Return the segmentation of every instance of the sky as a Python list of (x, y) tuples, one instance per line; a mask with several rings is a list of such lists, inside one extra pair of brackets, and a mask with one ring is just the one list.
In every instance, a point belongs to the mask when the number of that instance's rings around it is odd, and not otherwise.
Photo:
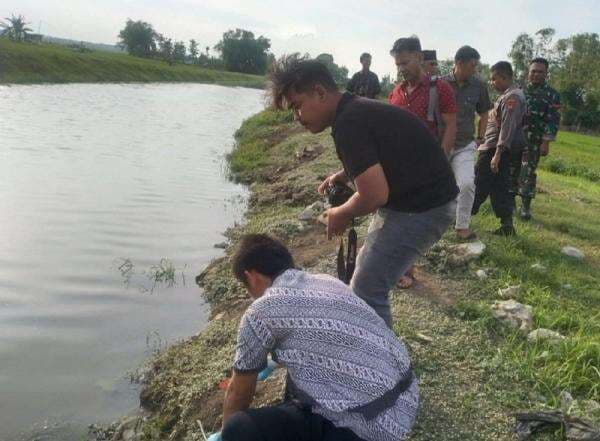
[(554, 27), (559, 39), (580, 32), (600, 32), (600, 0), (453, 0), (362, 0), (262, 0), (63, 0), (59, 1), (37, 0), (1, 0), (0, 17), (23, 14), (33, 29), (46, 35), (102, 43), (114, 44), (127, 19), (148, 21), (159, 32), (176, 40), (196, 39), (201, 47), (216, 45), (225, 31), (239, 27), (270, 38), (274, 55), (293, 52), (310, 53), (313, 57), (325, 52), (333, 54), (336, 63), (347, 66), (351, 73), (360, 69), (359, 57), (362, 52), (370, 52), (373, 57), (372, 70), (381, 75), (392, 74), (396, 71), (389, 51), (395, 39), (414, 34), (420, 37), (423, 49), (437, 49), (438, 59), (452, 58), (457, 48), (465, 44), (475, 47), (481, 53), (483, 62), (492, 63), (507, 58), (511, 43), (520, 32), (534, 33), (541, 28)]

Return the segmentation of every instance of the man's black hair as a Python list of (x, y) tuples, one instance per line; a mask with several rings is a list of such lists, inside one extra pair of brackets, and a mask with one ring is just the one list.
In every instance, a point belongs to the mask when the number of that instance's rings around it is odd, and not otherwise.
[(506, 61), (500, 61), (496, 63), (491, 67), (491, 72), (496, 72), (500, 74), (506, 78), (512, 78), (513, 76), (513, 71), (512, 67), (510, 63)]
[(396, 40), (390, 52), (390, 55), (394, 56), (397, 54), (404, 52), (414, 53), (422, 51), (420, 41), (417, 37), (409, 37), (405, 38), (401, 38)]
[(466, 62), (473, 60), (479, 61), (481, 57), (478, 51), (470, 46), (466, 45), (459, 48), (456, 53), (454, 59), (455, 62), (461, 61)]
[(273, 106), (280, 110), (286, 108), (286, 95), (292, 90), (298, 93), (303, 93), (308, 91), (313, 87), (318, 84), (330, 91), (338, 90), (332, 75), (326, 66), (318, 60), (310, 59), (306, 57), (300, 57), (296, 54), (282, 56), (277, 62), (273, 63), (269, 74), (269, 78), (271, 83), (271, 97)]
[(363, 59), (368, 58), (372, 58), (371, 54), (366, 52), (364, 53), (362, 53), (360, 57), (360, 62), (364, 61), (363, 60)]
[(544, 65), (546, 68), (547, 71), (549, 68), (549, 64), (548, 60), (542, 57), (537, 57), (533, 59), (532, 59), (530, 63), (530, 65), (535, 63), (539, 63)]
[(280, 242), (264, 234), (249, 234), (242, 237), (235, 253), (232, 258), (232, 269), (235, 277), (243, 283), (246, 283), (245, 271), (255, 270), (259, 273), (268, 277), (274, 279), (283, 272), (288, 269), (294, 268), (294, 261), (288, 249)]
[(437, 61), (437, 54), (436, 50), (424, 50), (422, 51), (423, 55), (423, 60), (426, 61)]

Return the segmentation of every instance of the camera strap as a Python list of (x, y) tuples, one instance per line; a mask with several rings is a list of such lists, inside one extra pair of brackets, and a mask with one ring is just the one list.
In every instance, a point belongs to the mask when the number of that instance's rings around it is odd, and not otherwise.
[(357, 234), (354, 228), (354, 218), (352, 221), (352, 226), (348, 232), (347, 245), (347, 251), (345, 256), (344, 253), (344, 241), (343, 236), (340, 240), (340, 244), (337, 257), (337, 268), (338, 278), (345, 283), (349, 284), (355, 270), (357, 251)]

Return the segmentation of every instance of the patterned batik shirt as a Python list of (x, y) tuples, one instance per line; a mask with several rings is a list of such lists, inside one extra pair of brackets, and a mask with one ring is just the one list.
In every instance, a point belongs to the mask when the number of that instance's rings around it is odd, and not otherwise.
[(291, 269), (276, 278), (270, 288), (248, 308), (241, 320), (233, 370), (243, 373), (262, 370), (266, 365), (268, 353), (272, 354), (274, 360), (286, 367), (295, 388), (309, 398), (314, 412), (321, 415), (338, 427), (348, 428), (366, 441), (395, 441), (403, 439), (412, 426), (417, 412), (419, 398), (416, 378), (406, 391), (402, 393), (393, 405), (370, 420), (351, 409), (371, 402), (390, 390), (410, 372), (410, 359), (405, 347), (377, 314), (344, 283), (328, 275), (314, 275)]

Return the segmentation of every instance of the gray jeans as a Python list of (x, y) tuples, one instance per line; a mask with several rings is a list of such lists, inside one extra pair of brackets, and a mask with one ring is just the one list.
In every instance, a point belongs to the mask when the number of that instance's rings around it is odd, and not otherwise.
[(409, 267), (435, 243), (439, 240), (448, 227), (454, 220), (456, 209), (456, 200), (422, 213), (405, 213), (383, 208), (377, 211), (369, 227), (366, 240), (357, 257), (356, 268), (350, 285), (354, 292), (371, 306), (391, 329), (392, 319), (389, 300), (389, 292)]

